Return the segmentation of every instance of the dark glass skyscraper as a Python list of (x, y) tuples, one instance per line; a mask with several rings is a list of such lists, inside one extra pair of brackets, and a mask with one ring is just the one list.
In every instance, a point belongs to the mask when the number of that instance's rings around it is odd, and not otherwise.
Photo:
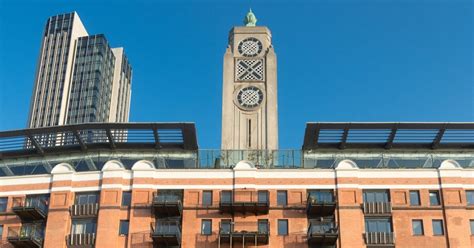
[(47, 22), (42, 42), (31, 103), (28, 127), (30, 128), (91, 122), (128, 122), (131, 90), (132, 69), (122, 48), (111, 48), (105, 36), (101, 34), (95, 35), (88, 34), (77, 13), (73, 12), (50, 17)]

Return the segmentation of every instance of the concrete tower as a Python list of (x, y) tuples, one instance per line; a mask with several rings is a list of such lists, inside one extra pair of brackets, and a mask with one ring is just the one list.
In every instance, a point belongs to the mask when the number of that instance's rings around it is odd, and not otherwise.
[(244, 19), (245, 26), (232, 28), (229, 35), (229, 43), (224, 56), (223, 75), (222, 137), (221, 149), (226, 150), (273, 150), (278, 149), (278, 125), (277, 102), (277, 67), (276, 56), (272, 44), (270, 30), (266, 27), (255, 25), (257, 20), (251, 10)]

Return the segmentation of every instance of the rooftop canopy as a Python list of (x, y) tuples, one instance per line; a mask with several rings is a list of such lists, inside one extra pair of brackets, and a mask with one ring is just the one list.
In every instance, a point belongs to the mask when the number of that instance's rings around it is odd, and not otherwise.
[(400, 148), (443, 149), (474, 149), (474, 123), (378, 123), (332, 123), (320, 122), (318, 123), (307, 123), (304, 140), (303, 150), (309, 150), (325, 148), (347, 149), (354, 148), (371, 148), (394, 149)]
[(142, 148), (196, 150), (198, 149), (195, 127), (193, 123), (86, 123), (88, 124), (69, 125), (19, 130), (0, 132), (0, 158), (14, 157), (24, 155), (57, 153), (76, 150), (85, 151), (98, 148), (114, 149), (125, 149), (129, 148), (133, 149)]

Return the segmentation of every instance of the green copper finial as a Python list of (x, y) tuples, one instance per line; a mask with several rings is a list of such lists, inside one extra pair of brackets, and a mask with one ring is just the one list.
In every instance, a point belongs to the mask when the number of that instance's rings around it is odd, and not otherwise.
[(250, 9), (246, 16), (245, 15), (244, 22), (245, 26), (250, 26), (248, 27), (255, 26), (256, 26), (257, 20), (257, 19), (251, 9)]

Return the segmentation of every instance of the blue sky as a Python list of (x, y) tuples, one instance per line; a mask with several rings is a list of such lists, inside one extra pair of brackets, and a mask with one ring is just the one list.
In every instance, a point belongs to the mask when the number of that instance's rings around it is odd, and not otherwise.
[(474, 12), (472, 0), (422, 0), (396, 0), (272, 1), (136, 1), (132, 3), (112, 1), (0, 1), (0, 130), (19, 129), (26, 127), (35, 70), (44, 24), (49, 16), (65, 12), (77, 11), (90, 34), (104, 33), (112, 46), (124, 46), (133, 67), (132, 99), (130, 122), (152, 122), (189, 121), (197, 123), (199, 145), (203, 148), (220, 148), (222, 62), (230, 27), (241, 24), (247, 9), (252, 7), (260, 25), (268, 26), (272, 30), (274, 47), (278, 57), (280, 148), (301, 148), (305, 122), (324, 121), (474, 121), (474, 45), (473, 34)]

